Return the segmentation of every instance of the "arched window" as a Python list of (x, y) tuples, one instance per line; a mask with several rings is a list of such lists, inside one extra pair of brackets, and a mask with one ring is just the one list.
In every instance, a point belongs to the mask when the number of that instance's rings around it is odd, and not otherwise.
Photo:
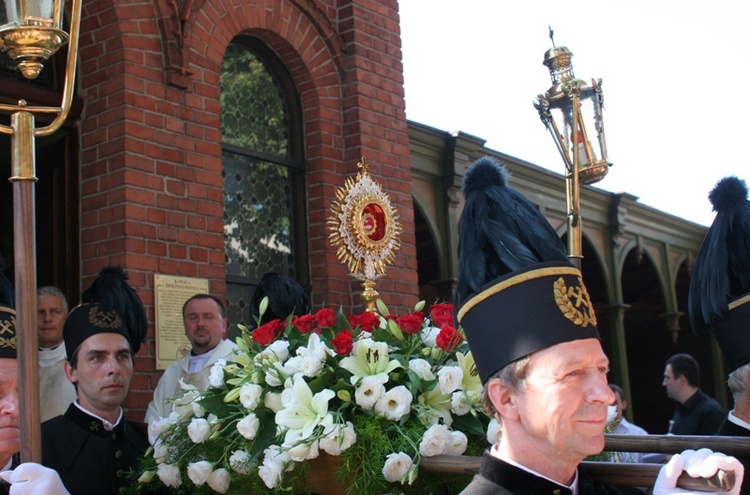
[(266, 45), (253, 37), (241, 36), (232, 40), (225, 53), (220, 74), (223, 157), (223, 181), (228, 317), (231, 327), (239, 323), (254, 327), (249, 315), (248, 306), (256, 287), (264, 273), (272, 272), (291, 277), (307, 288), (308, 280), (303, 147), (299, 99), (291, 78), (284, 65)]

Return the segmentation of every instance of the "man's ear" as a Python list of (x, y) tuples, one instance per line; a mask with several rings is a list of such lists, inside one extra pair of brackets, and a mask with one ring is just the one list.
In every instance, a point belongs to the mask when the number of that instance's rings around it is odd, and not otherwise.
[(73, 383), (77, 383), (76, 370), (71, 366), (70, 362), (66, 360), (64, 363), (64, 369), (65, 375), (68, 380)]
[(518, 410), (514, 395), (511, 390), (504, 382), (497, 378), (492, 378), (487, 385), (487, 392), (488, 396), (496, 410), (502, 417), (512, 420), (518, 417)]

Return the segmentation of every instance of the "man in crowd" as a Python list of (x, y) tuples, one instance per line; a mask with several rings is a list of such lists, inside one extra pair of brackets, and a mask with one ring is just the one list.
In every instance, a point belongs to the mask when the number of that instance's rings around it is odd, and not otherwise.
[[(467, 170), (463, 186), (465, 205), (459, 225), (459, 273), (456, 294), (459, 321), (465, 331), (484, 389), (484, 400), (487, 410), (502, 426), (502, 439), (484, 453), (479, 473), (462, 493), (468, 495), (538, 493), (618, 493), (624, 490), (595, 484), (579, 463), (588, 456), (603, 450), (608, 407), (616, 398), (607, 383), (608, 360), (601, 347), (593, 308), (579, 270), (570, 264), (560, 239), (535, 206), (507, 185), (508, 171), (486, 156)], [(657, 480), (653, 491), (661, 495), (676, 493), (676, 483), (683, 466), (733, 469), (742, 477), (742, 467), (736, 459), (719, 454), (707, 459), (686, 452), (674, 456)]]
[[(750, 437), (750, 224), (750, 204), (746, 182), (736, 177), (726, 177), (719, 181), (709, 195), (716, 216), (703, 241), (696, 257), (690, 285), (688, 311), (693, 330), (701, 336), (709, 331), (713, 333), (723, 353), (729, 374), (727, 384), (733, 396), (734, 406), (719, 429), (719, 435), (729, 436)], [(750, 479), (746, 476), (742, 488), (742, 493), (750, 493)], [(750, 465), (750, 456), (738, 457), (747, 469)]]
[(68, 495), (58, 475), (52, 470), (35, 463), (26, 463), (16, 466), (13, 458), (20, 450), (19, 410), (17, 354), (16, 317), (14, 306), (14, 294), (13, 287), (3, 273), (5, 268), (0, 258), (0, 468), (2, 480), (0, 482), (0, 494), (21, 495), (25, 494)]
[[(614, 404), (616, 408), (616, 412), (615, 421), (617, 425), (613, 433), (623, 435), (647, 435), (648, 433), (642, 428), (628, 421), (624, 416), (624, 412), (627, 407), (627, 402), (623, 388), (616, 384), (610, 382), (609, 386), (615, 396), (615, 400)], [(643, 458), (644, 454), (639, 452), (611, 452), (611, 460), (615, 462), (632, 462), (636, 463), (643, 462)]]
[(91, 287), (99, 286), (99, 291), (87, 290), (83, 298), (96, 302), (84, 303), (71, 311), (65, 323), (63, 333), (67, 355), (65, 375), (76, 387), (78, 398), (65, 413), (42, 424), (42, 450), (43, 464), (57, 471), (68, 490), (75, 495), (92, 495), (117, 494), (126, 484), (125, 474), (139, 462), (149, 445), (145, 427), (124, 420), (121, 405), (127, 395), (133, 371), (133, 358), (146, 334), (146, 326), (133, 324), (134, 321), (146, 322), (145, 311), (136, 293), (126, 282), (127, 277), (120, 268), (106, 267)]
[(717, 433), (724, 417), (724, 412), (721, 406), (713, 399), (700, 390), (700, 370), (697, 361), (689, 354), (682, 353), (671, 356), (666, 362), (662, 385), (665, 387), (668, 397), (676, 402), (673, 416), (669, 423), (668, 433), (676, 435), (712, 435)]
[(183, 306), (183, 320), (186, 336), (192, 345), (190, 354), (170, 365), (160, 379), (154, 392), (154, 396), (146, 412), (145, 421), (149, 423), (154, 420), (169, 416), (173, 408), (172, 400), (180, 394), (181, 388), (180, 381), (193, 386), (202, 391), (208, 389), (208, 379), (211, 368), (219, 359), (232, 360), (233, 351), (237, 348), (236, 344), (226, 339), (227, 327), (226, 311), (223, 302), (214, 296), (203, 294), (196, 294), (187, 300)]
[(75, 386), (66, 379), (64, 369), (66, 358), (65, 348), (63, 340), (63, 327), (68, 311), (68, 305), (66, 297), (57, 287), (45, 286), (37, 289), (37, 325), (39, 356), (39, 372), (40, 416), (42, 422), (64, 413), (68, 407), (76, 398)]

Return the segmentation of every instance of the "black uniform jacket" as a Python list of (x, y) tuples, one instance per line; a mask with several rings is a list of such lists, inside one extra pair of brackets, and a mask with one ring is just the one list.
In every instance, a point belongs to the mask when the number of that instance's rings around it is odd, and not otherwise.
[[(479, 472), (461, 493), (461, 495), (571, 495), (571, 490), (505, 462), (492, 456), (487, 449), (484, 453)], [(595, 495), (638, 494), (643, 495), (643, 491), (636, 488), (618, 487), (596, 484), (580, 466), (578, 472), (578, 495)]]
[(65, 414), (42, 423), (42, 464), (56, 470), (71, 495), (116, 495), (126, 483), (125, 474), (136, 465), (149, 446), (146, 430), (138, 424), (123, 420), (111, 431), (106, 431), (101, 421), (79, 409), (75, 404), (71, 404)]

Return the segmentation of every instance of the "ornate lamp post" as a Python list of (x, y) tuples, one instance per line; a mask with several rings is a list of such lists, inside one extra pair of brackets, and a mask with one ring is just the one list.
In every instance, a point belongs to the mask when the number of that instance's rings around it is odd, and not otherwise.
[[(538, 95), (535, 105), (542, 121), (549, 130), (565, 164), (566, 172), (567, 219), (568, 231), (568, 255), (580, 269), (582, 254), (582, 241), (580, 207), (580, 184), (592, 184), (602, 179), (607, 173), (611, 165), (608, 161), (603, 119), (603, 95), (601, 87), (601, 80), (592, 80), (590, 85), (576, 78), (573, 72), (572, 59), (573, 54), (565, 47), (555, 47), (553, 39), (553, 48), (545, 53), (544, 64), (549, 69), (553, 85), (543, 94)], [(595, 130), (598, 150), (594, 149), (591, 142), (592, 134), (590, 128)], [(550, 28), (550, 39), (554, 34)]]
[[(23, 99), (15, 105), (0, 104), (0, 111), (11, 112), (10, 126), (0, 125), (0, 132), (11, 135), (12, 175), (9, 180), (13, 183), (14, 260), (18, 343), (20, 427), (21, 431), (21, 461), (41, 462), (41, 444), (38, 381), (38, 365), (36, 319), (36, 268), (34, 183), (38, 180), (35, 176), (35, 136), (47, 136), (58, 130), (66, 119), (71, 106), (76, 67), (81, 9), (81, 0), (73, 0), (69, 32), (63, 31), (64, 0), (0, 0), (0, 49), (5, 52), (16, 62), (19, 69), (26, 78), (33, 79), (39, 75), (45, 61), (65, 44), (69, 44), (62, 101), (60, 107), (29, 106)], [(35, 129), (35, 114), (51, 114), (56, 116), (49, 125)]]

